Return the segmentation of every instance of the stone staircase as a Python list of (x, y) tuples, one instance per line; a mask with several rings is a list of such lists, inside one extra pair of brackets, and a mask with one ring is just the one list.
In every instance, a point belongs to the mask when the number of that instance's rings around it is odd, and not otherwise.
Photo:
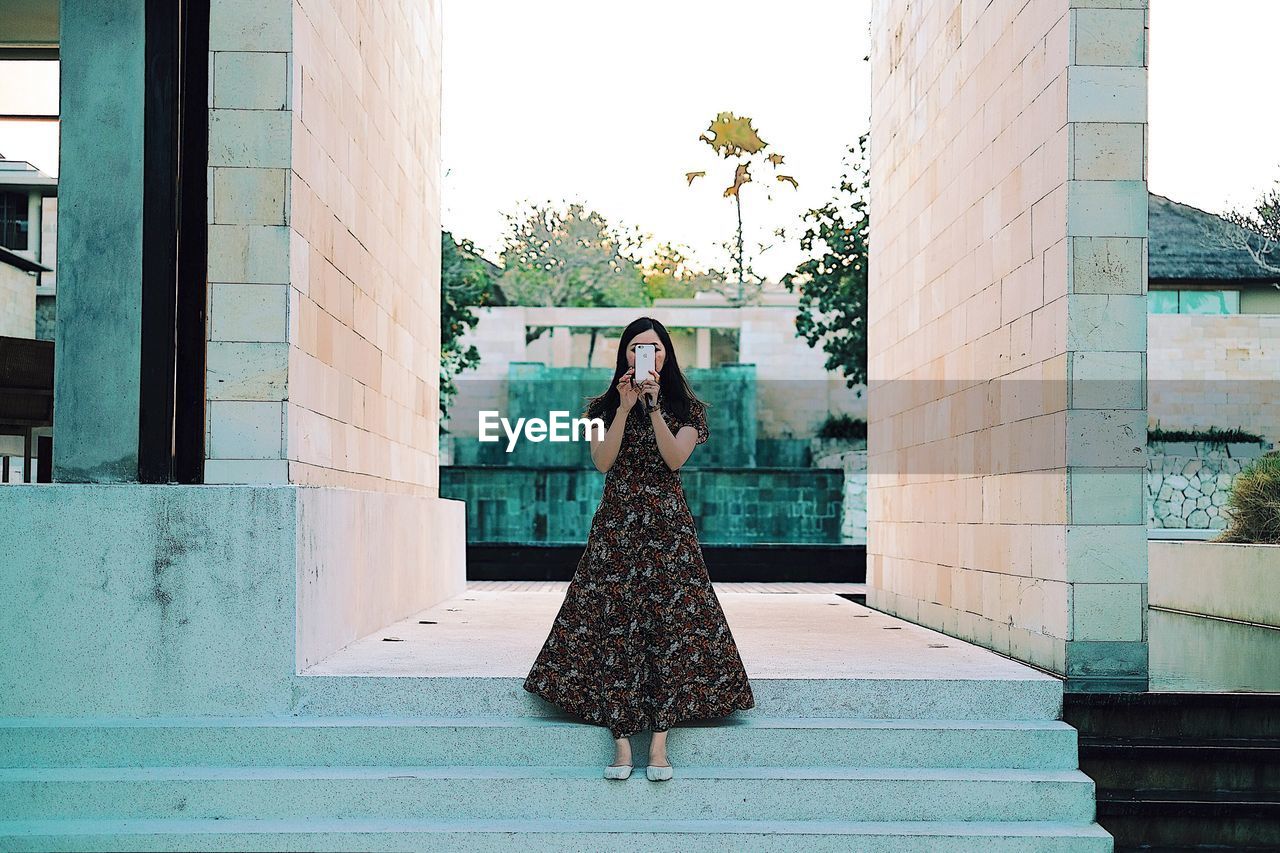
[[(295, 677), (291, 716), (258, 718), (36, 719), (0, 720), (0, 850), (630, 850), (642, 842), (682, 851), (796, 850), (865, 851), (1112, 851), (1112, 837), (1095, 823), (1094, 783), (1077, 768), (1077, 731), (1061, 721), (1062, 682), (1031, 673), (1026, 679), (753, 679), (758, 708), (713, 723), (676, 727), (669, 737), (675, 779), (651, 784), (639, 766), (628, 781), (606, 781), (600, 774), (613, 755), (608, 731), (567, 720), (513, 678)], [(631, 741), (638, 762), (647, 754), (647, 734)]]

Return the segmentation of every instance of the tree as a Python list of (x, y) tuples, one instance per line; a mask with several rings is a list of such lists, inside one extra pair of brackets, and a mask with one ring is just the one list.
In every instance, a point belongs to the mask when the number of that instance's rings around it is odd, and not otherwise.
[(723, 285), (723, 276), (711, 271), (703, 271), (694, 267), (685, 248), (664, 240), (655, 246), (652, 257), (643, 267), (645, 292), (650, 303), (659, 298), (692, 298), (698, 291), (719, 290)]
[[(754, 163), (769, 163), (774, 168), (776, 181), (788, 183), (796, 190), (799, 184), (793, 176), (775, 172), (784, 160), (784, 156), (776, 152), (765, 153), (769, 146), (751, 125), (752, 118), (735, 116), (732, 112), (720, 112), (699, 139), (709, 145), (717, 155), (735, 164), (733, 181), (723, 192), (724, 197), (734, 199), (737, 217), (736, 241), (731, 249), (738, 292), (730, 298), (732, 303), (740, 305), (749, 301), (754, 294), (748, 292), (747, 284), (750, 277), (757, 293), (762, 281), (749, 272), (749, 263), (745, 256), (741, 190), (744, 185), (753, 181), (750, 170)], [(696, 178), (705, 176), (706, 171), (690, 171), (685, 176), (690, 187)]]
[(864, 133), (847, 151), (836, 197), (826, 204), (804, 214), (802, 221), (810, 223), (800, 240), (801, 248), (812, 256), (783, 278), (782, 283), (792, 292), (800, 292), (800, 305), (796, 323), (797, 333), (813, 347), (821, 345), (827, 355), (825, 368), (842, 372), (849, 387), (867, 382), (867, 336), (869, 201), (868, 134)]
[(1223, 214), (1216, 227), (1211, 229), (1210, 237), (1220, 246), (1246, 250), (1261, 268), (1280, 276), (1280, 179), (1274, 189), (1264, 192), (1251, 208), (1235, 208)]
[(511, 304), (530, 306), (637, 306), (645, 304), (644, 284), (639, 263), (635, 257), (642, 241), (635, 229), (612, 226), (602, 215), (580, 203), (573, 203), (564, 208), (555, 208), (548, 202), (542, 205), (527, 205), (519, 213), (505, 214), (507, 226), (501, 260), (503, 269), (498, 283)]
[(493, 300), (493, 284), (492, 265), (484, 259), (471, 241), (466, 239), (457, 242), (449, 231), (442, 231), (441, 274), (441, 316), (440, 415), (442, 422), (447, 416), (449, 404), (458, 391), (453, 379), (459, 374), (480, 364), (480, 355), (475, 346), (462, 347), (461, 337), (478, 322), (471, 308), (491, 304)]

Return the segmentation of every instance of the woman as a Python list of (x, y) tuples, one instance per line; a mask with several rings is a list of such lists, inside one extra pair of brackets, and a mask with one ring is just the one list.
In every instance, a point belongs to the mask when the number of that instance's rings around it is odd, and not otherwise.
[[(592, 522), (587, 544), (551, 630), (524, 683), (523, 688), (592, 723), (609, 728), (615, 741), (615, 762), (604, 769), (606, 779), (627, 779), (632, 770), (629, 736), (647, 729), (653, 731), (646, 775), (653, 782), (672, 778), (666, 748), (667, 729), (679, 720), (723, 716), (755, 705), (752, 689), (722, 609), (712, 588), (678, 471), (697, 446), (709, 438), (704, 404), (691, 393), (664, 325), (650, 318), (639, 318), (622, 332), (612, 387), (587, 405), (586, 416), (603, 418), (607, 429), (602, 441), (592, 437), (591, 456), (597, 468), (606, 473), (603, 496)], [(656, 343), (656, 372), (635, 381), (635, 346), (644, 343)]]

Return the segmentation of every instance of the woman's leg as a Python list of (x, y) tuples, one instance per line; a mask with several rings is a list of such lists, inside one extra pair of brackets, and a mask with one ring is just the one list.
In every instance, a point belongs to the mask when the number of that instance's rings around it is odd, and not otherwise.
[(669, 762), (666, 749), (667, 730), (653, 731), (652, 736), (649, 753), (649, 765), (660, 766), (669, 766)]
[(614, 766), (628, 764), (632, 764), (631, 750), (629, 738), (625, 737), (615, 738), (615, 755), (613, 763)]

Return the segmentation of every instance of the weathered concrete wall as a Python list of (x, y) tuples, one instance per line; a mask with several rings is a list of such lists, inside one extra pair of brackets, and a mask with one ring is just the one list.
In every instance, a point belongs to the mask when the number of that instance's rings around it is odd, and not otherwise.
[(57, 332), (55, 342), (55, 407), (58, 437), (54, 446), (54, 480), (64, 482), (125, 482), (137, 479), (142, 251), (143, 171), (144, 0), (61, 0), (59, 232)]
[(1146, 678), (1146, 542), (1143, 506), (1146, 186), (1145, 182), (1146, 0), (995, 0), (989, 3), (879, 1), (873, 11), (871, 166), (869, 604), (1060, 673), (1077, 689), (1141, 688)]
[(0, 565), (0, 600), (5, 603), (0, 629), (0, 716), (63, 716), (263, 713), (288, 708), (294, 663), (295, 489), (275, 488), (54, 483), (0, 488), (0, 539), (6, 546)]
[(195, 715), (290, 713), (296, 674), (348, 643), (462, 592), (465, 587), (464, 506), (460, 502), (328, 487), (107, 484), (14, 485), (0, 490), (0, 541), (6, 544), (0, 564), (0, 648), (0, 716)]

